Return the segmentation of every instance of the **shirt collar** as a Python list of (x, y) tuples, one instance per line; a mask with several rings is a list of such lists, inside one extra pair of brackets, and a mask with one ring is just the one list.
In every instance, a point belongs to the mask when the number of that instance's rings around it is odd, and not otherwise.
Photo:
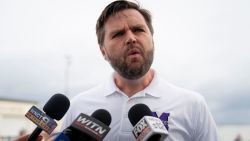
[[(161, 97), (161, 92), (160, 94), (162, 88), (160, 84), (160, 80), (158, 76), (158, 75), (155, 70), (153, 70), (154, 72), (154, 77), (150, 84), (143, 90), (140, 92), (138, 93), (141, 93), (135, 96), (136, 97), (142, 97), (149, 96), (159, 98)], [(109, 96), (115, 94), (122, 94), (121, 90), (117, 87), (114, 81), (114, 73), (112, 73), (109, 78), (104, 85), (104, 91), (105, 89), (104, 94), (105, 96)]]
[(114, 81), (114, 72), (112, 73), (111, 74), (108, 79), (104, 85), (104, 91), (105, 89), (104, 94), (106, 96), (108, 96), (114, 94), (120, 91), (117, 87)]

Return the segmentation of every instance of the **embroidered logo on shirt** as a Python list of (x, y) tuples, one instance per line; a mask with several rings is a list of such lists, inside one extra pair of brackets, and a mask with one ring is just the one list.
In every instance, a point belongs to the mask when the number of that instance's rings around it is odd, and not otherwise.
[(159, 116), (161, 117), (158, 116), (156, 112), (152, 112), (152, 114), (153, 116), (158, 118), (161, 119), (161, 120), (165, 126), (168, 131), (169, 129), (168, 122), (168, 118), (170, 115), (170, 113), (166, 113), (164, 112)]

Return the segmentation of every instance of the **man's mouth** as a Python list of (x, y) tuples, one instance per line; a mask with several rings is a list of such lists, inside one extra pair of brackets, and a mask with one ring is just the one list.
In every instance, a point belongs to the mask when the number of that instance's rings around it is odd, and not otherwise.
[(130, 49), (128, 52), (128, 56), (140, 55), (141, 53), (141, 51), (140, 50), (135, 48), (136, 49)]

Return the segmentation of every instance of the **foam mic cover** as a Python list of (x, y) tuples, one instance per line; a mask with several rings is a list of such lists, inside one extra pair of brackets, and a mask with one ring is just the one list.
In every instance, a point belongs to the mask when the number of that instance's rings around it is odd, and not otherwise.
[[(70, 104), (70, 102), (68, 98), (62, 94), (55, 94), (49, 99), (45, 105), (44, 104), (43, 111), (47, 114), (43, 116), (48, 116), (47, 118), (47, 120), (49, 116), (53, 121), (53, 119), (60, 120), (65, 114), (69, 108)], [(27, 140), (28, 141), (32, 141), (36, 140), (36, 139), (42, 131), (43, 130), (42, 128), (38, 126), (31, 134)]]
[(152, 113), (148, 106), (144, 104), (137, 104), (132, 107), (131, 108), (128, 113), (128, 116), (130, 121), (133, 126), (134, 126), (145, 116), (152, 116)]
[(109, 126), (111, 122), (111, 117), (110, 113), (106, 110), (102, 109), (99, 109), (97, 110), (93, 113), (92, 113), (91, 117), (93, 117), (98, 120), (105, 124), (105, 125)]
[(53, 119), (60, 120), (65, 114), (69, 108), (70, 104), (70, 101), (69, 100), (65, 95), (61, 94), (58, 93), (58, 94), (53, 95), (47, 102), (44, 106), (43, 109), (44, 112)]

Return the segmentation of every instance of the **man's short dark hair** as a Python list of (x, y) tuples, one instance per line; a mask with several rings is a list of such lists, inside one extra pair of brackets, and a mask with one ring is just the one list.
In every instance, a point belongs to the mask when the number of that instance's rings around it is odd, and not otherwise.
[(145, 20), (149, 29), (150, 29), (151, 34), (153, 35), (154, 32), (152, 24), (152, 20), (150, 12), (148, 10), (141, 8), (139, 4), (138, 3), (134, 3), (126, 0), (118, 0), (111, 3), (107, 6), (105, 8), (102, 12), (100, 16), (97, 21), (96, 26), (96, 32), (99, 46), (101, 47), (103, 45), (105, 32), (104, 27), (104, 26), (107, 21), (109, 17), (121, 11), (128, 9), (134, 9), (141, 13)]

